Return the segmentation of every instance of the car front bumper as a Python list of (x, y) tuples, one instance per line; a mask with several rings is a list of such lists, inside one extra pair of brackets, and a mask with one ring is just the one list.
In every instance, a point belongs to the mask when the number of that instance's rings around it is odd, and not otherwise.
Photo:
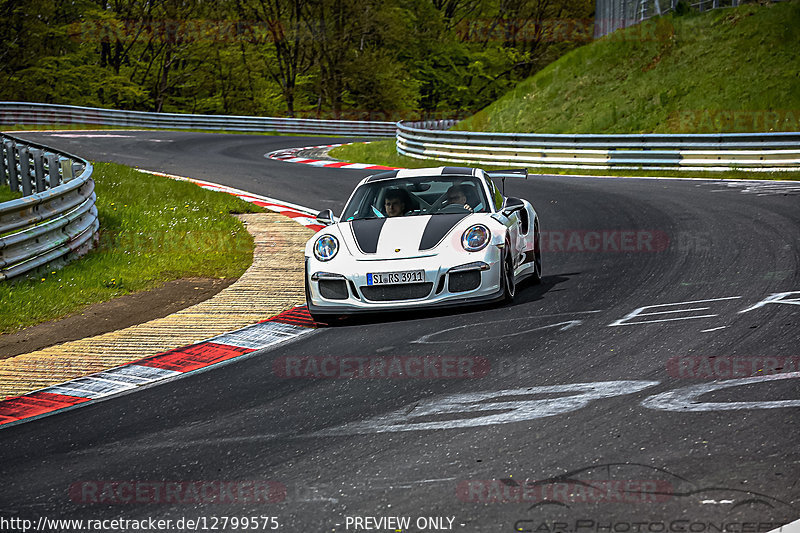
[[(491, 245), (480, 254), (459, 255), (444, 262), (440, 256), (372, 261), (357, 261), (349, 258), (343, 261), (321, 262), (312, 257), (306, 257), (305, 277), (307, 301), (310, 313), (317, 315), (331, 315), (448, 307), (494, 301), (503, 298), (503, 287), (501, 281), (501, 254), (498, 247)], [(385, 285), (367, 285), (367, 274), (408, 271), (424, 270), (424, 282), (407, 284)]]

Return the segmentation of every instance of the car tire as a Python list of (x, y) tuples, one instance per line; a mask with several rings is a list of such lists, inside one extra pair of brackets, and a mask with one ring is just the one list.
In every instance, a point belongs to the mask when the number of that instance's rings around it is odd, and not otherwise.
[(513, 257), (512, 256), (510, 243), (507, 239), (504, 247), (501, 264), (501, 283), (503, 287), (503, 301), (509, 303), (513, 301), (516, 291), (516, 285), (514, 279)]
[(534, 226), (534, 247), (533, 270), (530, 280), (531, 284), (540, 284), (542, 280), (542, 270), (541, 247), (540, 232), (538, 219), (535, 219)]

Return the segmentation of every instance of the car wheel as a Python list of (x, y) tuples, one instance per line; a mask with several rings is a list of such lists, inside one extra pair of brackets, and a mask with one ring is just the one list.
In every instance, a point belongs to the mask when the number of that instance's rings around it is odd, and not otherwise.
[(501, 281), (503, 285), (503, 298), (504, 302), (510, 302), (514, 299), (516, 288), (514, 278), (513, 258), (512, 256), (510, 243), (507, 239), (505, 247), (504, 245), (501, 273)]
[(542, 268), (541, 249), (540, 232), (538, 219), (536, 219), (534, 225), (534, 256), (533, 260), (534, 266), (533, 273), (531, 277), (531, 284), (539, 284), (542, 280)]

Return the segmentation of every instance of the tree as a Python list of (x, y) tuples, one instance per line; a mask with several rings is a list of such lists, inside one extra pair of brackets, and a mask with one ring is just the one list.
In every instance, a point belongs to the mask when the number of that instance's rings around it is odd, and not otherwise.
[(308, 4), (306, 0), (258, 0), (252, 1), (238, 0), (237, 7), (239, 14), (247, 19), (253, 19), (265, 25), (268, 32), (272, 55), (274, 62), (266, 62), (267, 73), (280, 88), (284, 98), (288, 116), (294, 116), (297, 85), (298, 77), (310, 69), (312, 51), (305, 22)]

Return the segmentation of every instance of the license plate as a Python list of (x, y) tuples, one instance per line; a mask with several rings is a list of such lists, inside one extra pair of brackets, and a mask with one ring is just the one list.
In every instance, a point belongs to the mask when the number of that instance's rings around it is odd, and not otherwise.
[(424, 270), (412, 270), (408, 271), (391, 272), (379, 273), (367, 273), (367, 286), (377, 285), (400, 284), (408, 283), (423, 282), (425, 281)]

